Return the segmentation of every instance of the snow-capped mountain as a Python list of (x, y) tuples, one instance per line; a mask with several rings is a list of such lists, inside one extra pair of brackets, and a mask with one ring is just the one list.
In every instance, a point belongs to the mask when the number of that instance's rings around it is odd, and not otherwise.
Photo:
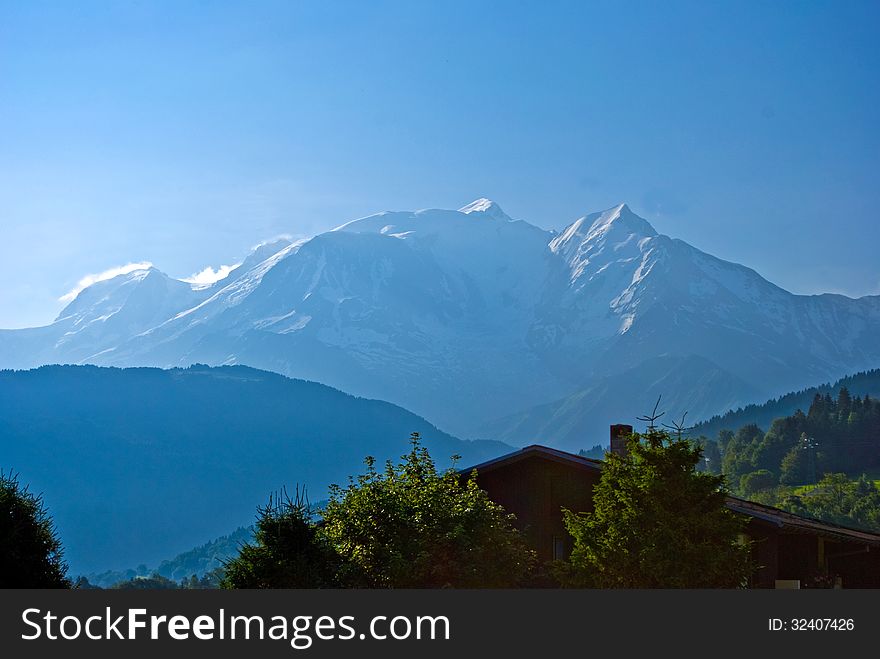
[[(353, 221), (310, 239), (261, 246), (227, 277), (208, 286), (195, 286), (171, 279), (154, 269), (129, 273), (84, 289), (50, 327), (0, 332), (0, 367), (27, 367), (51, 362), (170, 366), (241, 363), (332, 385), (350, 393), (393, 401), (460, 435), (492, 434), (577, 448), (606, 440), (601, 428), (645, 412), (641, 397), (661, 387), (671, 413), (707, 414), (880, 364), (880, 296), (852, 299), (838, 295), (796, 296), (772, 284), (751, 269), (713, 257), (681, 241), (662, 235), (625, 205), (584, 216), (556, 233), (507, 216), (496, 203), (482, 198), (457, 211), (386, 212)], [(584, 392), (608, 402), (586, 419), (565, 422), (565, 433), (543, 422), (572, 407)], [(628, 418), (617, 403), (638, 399)]]
[(82, 290), (62, 311), (52, 324), (45, 327), (0, 331), (0, 363), (4, 367), (18, 368), (49, 363), (81, 363), (90, 361), (106, 350), (110, 350), (134, 336), (162, 322), (170, 316), (197, 304), (207, 294), (189, 284), (169, 277), (153, 267), (146, 267), (95, 283)]

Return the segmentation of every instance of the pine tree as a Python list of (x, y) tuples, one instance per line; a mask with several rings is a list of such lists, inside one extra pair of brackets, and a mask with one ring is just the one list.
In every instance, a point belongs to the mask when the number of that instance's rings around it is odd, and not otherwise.
[(650, 430), (645, 434), (632, 436), (626, 456), (608, 455), (600, 480), (594, 491), (593, 512), (580, 513), (564, 510), (565, 523), (576, 544), (563, 578), (570, 585), (609, 588), (707, 588), (744, 586), (752, 572), (749, 544), (741, 541), (745, 520), (725, 507), (724, 477), (695, 471), (702, 457), (701, 449), (685, 439), (672, 437), (666, 432)]
[(837, 402), (838, 418), (844, 421), (848, 419), (852, 406), (852, 399), (847, 387), (842, 387), (839, 392)]
[(65, 575), (67, 567), (63, 560), (63, 548), (41, 496), (35, 495), (19, 482), (17, 475), (0, 472), (0, 588), (69, 588), (70, 584)]
[(239, 555), (227, 563), (220, 587), (232, 589), (302, 588), (318, 588), (334, 585), (337, 562), (335, 554), (311, 519), (311, 509), (304, 493), (297, 489), (295, 497), (291, 499), (285, 491), (270, 497), (268, 504), (258, 510), (258, 518), (255, 528), (254, 543), (246, 543), (240, 550)]

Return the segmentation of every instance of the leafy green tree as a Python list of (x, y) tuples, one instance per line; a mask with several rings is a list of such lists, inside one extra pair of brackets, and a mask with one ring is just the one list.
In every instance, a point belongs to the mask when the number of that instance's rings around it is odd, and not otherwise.
[(855, 483), (852, 496), (852, 502), (848, 516), (858, 526), (875, 531), (880, 531), (880, 492), (875, 483), (863, 474)]
[(320, 588), (334, 585), (334, 577), (337, 562), (333, 551), (312, 520), (311, 509), (303, 493), (298, 488), (293, 500), (284, 492), (270, 496), (268, 504), (259, 508), (253, 543), (245, 543), (241, 548), (238, 556), (227, 562), (220, 587), (230, 589), (297, 588)]
[(764, 438), (765, 433), (756, 424), (749, 424), (739, 429), (736, 433), (727, 443), (722, 462), (722, 471), (734, 485), (739, 483), (741, 476), (757, 469), (756, 460), (760, 445)]
[(626, 456), (608, 455), (600, 480), (594, 491), (592, 512), (563, 511), (566, 525), (574, 540), (574, 549), (563, 577), (568, 585), (608, 588), (700, 588), (739, 587), (746, 583), (752, 571), (749, 544), (741, 539), (745, 520), (725, 507), (724, 477), (695, 470), (701, 459), (701, 448), (684, 439), (651, 428), (644, 434), (634, 434), (630, 439)]
[(0, 588), (70, 588), (70, 583), (65, 576), (67, 567), (63, 560), (63, 549), (52, 520), (48, 513), (41, 496), (29, 492), (28, 488), (20, 484), (17, 475), (0, 472)]
[(797, 513), (847, 526), (864, 528), (869, 530), (880, 531), (880, 492), (872, 481), (864, 476), (852, 481), (845, 473), (825, 474), (816, 486), (803, 495), (786, 497), (781, 503), (782, 507)]
[(778, 474), (782, 461), (792, 446), (798, 444), (803, 430), (806, 417), (802, 414), (796, 414), (792, 416), (775, 419), (767, 432), (757, 443), (753, 457), (753, 463), (756, 470), (766, 469)]
[(720, 474), (722, 462), (721, 453), (717, 442), (710, 439), (706, 439), (705, 443), (701, 444), (703, 451), (703, 460), (704, 470), (714, 474)]
[(740, 483), (740, 491), (746, 496), (750, 496), (756, 493), (772, 489), (778, 484), (777, 478), (773, 473), (766, 469), (760, 469), (742, 476)]
[(734, 437), (734, 434), (731, 430), (723, 429), (718, 432), (717, 439), (716, 440), (722, 456), (727, 452), (727, 448), (731, 441)]
[(366, 458), (366, 473), (350, 480), (348, 487), (332, 486), (329, 501), (323, 513), (325, 534), (342, 558), (341, 580), (347, 586), (382, 588), (436, 588), (441, 587), (474, 588), (510, 587), (518, 585), (526, 578), (534, 560), (534, 553), (528, 549), (520, 533), (513, 525), (514, 518), (491, 500), (477, 485), (474, 474), (464, 478), (453, 469), (438, 472), (427, 450), (421, 446), (419, 433), (413, 433), (411, 450), (397, 465), (387, 462), (384, 471), (377, 470), (373, 458)]
[(808, 464), (807, 453), (800, 445), (796, 445), (789, 450), (782, 460), (780, 468), (780, 482), (786, 485), (797, 485), (807, 483), (811, 477), (808, 474)]

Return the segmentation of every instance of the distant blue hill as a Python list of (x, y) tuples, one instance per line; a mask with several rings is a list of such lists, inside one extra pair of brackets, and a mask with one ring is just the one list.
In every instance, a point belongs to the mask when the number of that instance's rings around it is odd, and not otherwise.
[[(254, 542), (255, 527), (251, 525), (246, 527), (242, 526), (227, 535), (222, 536), (163, 561), (157, 566), (149, 567), (143, 564), (137, 567), (124, 570), (111, 570), (85, 575), (91, 585), (106, 588), (125, 581), (140, 577), (149, 577), (156, 574), (176, 582), (192, 576), (201, 577), (225, 565), (227, 561), (238, 555), (241, 547), (245, 544)], [(310, 502), (313, 519), (320, 520), (320, 511), (328, 504), (326, 500), (315, 503)], [(82, 575), (70, 575), (75, 578)]]
[(361, 472), (366, 454), (380, 461), (396, 458), (407, 451), (410, 432), (419, 432), (438, 463), (446, 466), (454, 453), (462, 456), (463, 464), (471, 464), (512, 450), (507, 444), (490, 441), (464, 441), (447, 434), (407, 410), (385, 402), (353, 397), (330, 387), (241, 366), (209, 367), (199, 365), (184, 369), (129, 368), (125, 369), (84, 366), (48, 366), (28, 371), (0, 371), (0, 467), (17, 472), (33, 491), (42, 493), (60, 532), (72, 574), (92, 573), (144, 564), (153, 565), (224, 534), (253, 518), (257, 506), (265, 502), (270, 491), (305, 484), (312, 500), (324, 499), (328, 483), (345, 483), (350, 475)]
[(148, 567), (142, 564), (137, 567), (124, 570), (111, 570), (85, 575), (90, 585), (104, 588), (108, 588), (116, 584), (138, 578), (149, 577), (156, 574), (178, 583), (183, 579), (193, 576), (200, 577), (218, 568), (222, 568), (226, 561), (238, 555), (240, 549), (245, 543), (253, 542), (254, 526), (236, 528), (231, 534), (225, 535), (163, 561), (157, 566)]

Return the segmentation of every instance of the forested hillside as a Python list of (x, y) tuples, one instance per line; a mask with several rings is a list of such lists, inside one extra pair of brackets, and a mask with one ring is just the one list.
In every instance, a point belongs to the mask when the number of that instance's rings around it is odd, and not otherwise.
[(764, 403), (745, 406), (711, 418), (696, 425), (693, 431), (694, 436), (704, 435), (708, 437), (714, 437), (722, 430), (735, 430), (751, 423), (764, 428), (768, 428), (774, 419), (791, 415), (798, 409), (807, 410), (817, 394), (836, 396), (840, 388), (845, 388), (854, 396), (868, 395), (880, 399), (880, 368), (867, 371), (857, 373), (840, 379), (832, 384), (829, 383), (780, 396)]
[(853, 395), (845, 385), (836, 394), (815, 392), (806, 411), (798, 409), (792, 414), (774, 419), (766, 429), (754, 423), (749, 423), (734, 431), (723, 429), (713, 439), (702, 435), (695, 440), (704, 446), (705, 468), (723, 472), (732, 491), (746, 497), (803, 514), (846, 525), (880, 530), (880, 491), (876, 488), (880, 475), (880, 400), (869, 395)]
[(754, 470), (770, 470), (782, 484), (793, 485), (813, 483), (824, 473), (837, 472), (855, 474), (880, 470), (880, 399), (852, 396), (846, 388), (842, 388), (835, 399), (829, 394), (816, 394), (806, 413), (798, 410), (790, 416), (778, 418), (772, 422), (766, 432), (754, 423), (739, 428), (736, 433), (722, 430), (717, 439), (723, 456), (722, 469), (734, 483)]

